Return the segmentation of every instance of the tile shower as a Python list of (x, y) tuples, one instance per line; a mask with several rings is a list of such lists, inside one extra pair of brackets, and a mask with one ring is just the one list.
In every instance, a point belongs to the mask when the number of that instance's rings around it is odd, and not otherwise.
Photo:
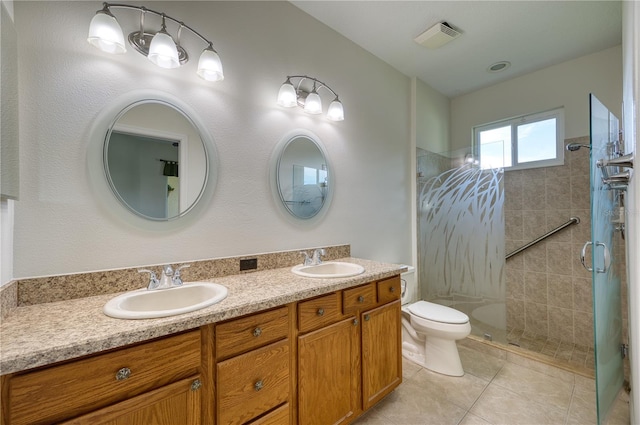
[[(573, 225), (505, 261), (503, 273), (505, 296), (503, 312), (496, 312), (497, 316), (506, 315), (506, 327), (503, 335), (494, 329), (493, 339), (502, 343), (508, 343), (550, 357), (559, 362), (587, 369), (594, 369), (591, 273), (583, 268), (579, 259), (583, 244), (590, 239), (591, 226), (590, 211), (589, 149), (583, 149), (573, 152), (565, 152), (565, 165), (504, 172), (501, 181), (504, 197), (504, 252), (508, 253), (566, 222), (572, 217), (579, 217), (581, 223)], [(451, 158), (462, 155), (439, 155), (417, 148), (418, 191), (432, 178), (462, 162)], [(623, 258), (617, 262), (622, 280), (623, 335), (626, 335), (627, 320), (625, 264)], [(430, 276), (420, 269), (419, 281), (422, 288), (421, 294), (424, 299), (443, 301), (443, 297), (427, 294), (423, 287)], [(474, 318), (465, 309), (465, 298), (454, 296), (445, 301), (466, 312), (474, 323)], [(589, 136), (566, 140), (564, 144), (573, 143), (589, 144)], [(624, 244), (619, 231), (614, 236), (624, 253)], [(424, 247), (419, 247), (419, 257), (423, 255)], [(473, 333), (482, 337), (485, 330)], [(422, 234), (420, 215), (418, 229)]]

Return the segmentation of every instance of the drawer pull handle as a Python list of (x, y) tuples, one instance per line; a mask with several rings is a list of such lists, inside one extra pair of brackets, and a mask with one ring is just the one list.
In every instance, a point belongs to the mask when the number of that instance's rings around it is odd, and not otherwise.
[(253, 331), (253, 336), (255, 337), (259, 337), (262, 333), (262, 331), (260, 327), (256, 327)]
[(391, 286), (390, 288), (390, 292), (393, 293), (395, 292), (395, 287)]
[(192, 392), (193, 391), (196, 391), (201, 388), (202, 384), (200, 380), (201, 379), (197, 379), (193, 381), (190, 388)]
[(323, 316), (324, 314), (324, 310), (323, 308), (319, 308), (317, 311), (317, 315), (319, 316)]
[(369, 314), (365, 314), (364, 316), (364, 320), (367, 321), (371, 320), (370, 319), (370, 315)]
[(131, 370), (128, 368), (124, 367), (117, 371), (116, 376), (116, 380), (118, 381), (122, 381), (128, 379), (131, 375)]
[(357, 300), (359, 303), (363, 303), (365, 300), (364, 296), (360, 295), (362, 296), (359, 296)]
[(259, 391), (264, 388), (264, 384), (262, 380), (258, 380), (254, 385), (255, 391)]
[(358, 319), (354, 319), (353, 321), (353, 325), (356, 326), (357, 326), (359, 322)]

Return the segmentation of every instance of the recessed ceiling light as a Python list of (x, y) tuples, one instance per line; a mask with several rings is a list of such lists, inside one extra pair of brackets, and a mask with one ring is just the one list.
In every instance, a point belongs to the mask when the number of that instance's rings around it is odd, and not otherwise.
[(511, 63), (507, 61), (500, 61), (490, 65), (487, 69), (487, 71), (492, 73), (499, 72), (503, 71), (511, 66)]

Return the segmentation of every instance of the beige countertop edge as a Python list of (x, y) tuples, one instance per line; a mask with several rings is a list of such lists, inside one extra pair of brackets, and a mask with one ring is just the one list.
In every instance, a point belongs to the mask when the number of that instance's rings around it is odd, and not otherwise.
[(136, 320), (113, 319), (105, 315), (102, 310), (105, 303), (116, 294), (111, 294), (16, 308), (0, 323), (0, 375), (14, 373), (168, 335), (275, 307), (396, 275), (406, 271), (406, 265), (383, 263), (355, 258), (346, 258), (339, 261), (347, 261), (362, 265), (366, 269), (363, 274), (347, 278), (324, 279), (306, 278), (295, 275), (285, 268), (228, 276), (210, 280), (227, 286), (229, 292), (227, 298), (218, 304), (193, 312), (167, 318)]

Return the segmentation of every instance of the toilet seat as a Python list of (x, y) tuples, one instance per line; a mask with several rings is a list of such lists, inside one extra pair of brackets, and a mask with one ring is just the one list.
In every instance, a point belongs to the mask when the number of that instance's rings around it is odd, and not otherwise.
[(419, 301), (412, 304), (407, 307), (410, 313), (416, 316), (430, 321), (451, 324), (464, 324), (469, 322), (469, 317), (465, 314), (459, 311), (449, 307), (425, 301)]

